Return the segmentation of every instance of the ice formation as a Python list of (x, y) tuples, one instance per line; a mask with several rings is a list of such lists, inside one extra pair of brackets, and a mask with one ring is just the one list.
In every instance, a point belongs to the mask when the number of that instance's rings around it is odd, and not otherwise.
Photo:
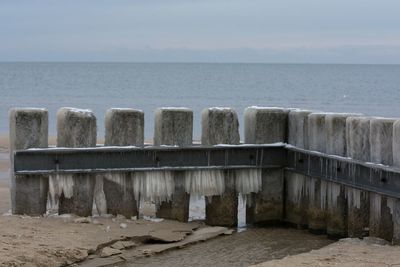
[[(105, 195), (103, 188), (103, 182), (104, 176), (100, 174), (99, 173), (96, 177), (94, 192), (94, 200), (93, 202), (99, 215), (102, 215), (107, 213), (107, 205)], [(110, 173), (109, 175), (114, 175)]]
[(375, 222), (380, 220), (381, 214), (381, 195), (376, 193), (371, 192), (370, 195), (370, 204), (371, 202), (370, 209), (370, 213), (373, 221)]
[(348, 207), (351, 208), (355, 208), (360, 209), (361, 207), (361, 190), (353, 188), (348, 188), (346, 187), (348, 203)]
[(322, 209), (326, 209), (327, 196), (328, 190), (328, 182), (323, 180), (321, 180), (320, 189), (320, 208)]
[(63, 194), (65, 198), (70, 198), (74, 195), (73, 194), (74, 179), (72, 174), (57, 174), (55, 175), (50, 175), (49, 180), (49, 205), (51, 209), (56, 208), (57, 208), (59, 198)]
[(251, 193), (255, 193), (259, 192), (262, 188), (261, 169), (242, 169), (240, 170), (236, 170), (235, 172), (236, 176), (235, 183), (235, 187), (237, 192), (243, 194), (243, 195), (247, 195)]
[(251, 200), (250, 194), (259, 192), (262, 188), (262, 180), (261, 169), (243, 169), (235, 171), (235, 188), (237, 193), (239, 193), (239, 197), (244, 205), (251, 206), (253, 204)]
[(193, 171), (186, 171), (185, 186), (186, 192), (191, 195), (198, 196), (204, 196), (208, 197), (218, 195), (222, 195), (225, 190), (225, 183), (224, 174), (222, 170), (197, 170)]
[(145, 172), (134, 172), (132, 175), (133, 192), (136, 200), (152, 201), (153, 202), (160, 203), (163, 201), (167, 201), (171, 200), (173, 194), (175, 189), (175, 184), (174, 177), (171, 171), (149, 171)]
[[(333, 183), (329, 183), (327, 186), (327, 199), (328, 209), (337, 208), (337, 199), (339, 196), (341, 191), (341, 187), (339, 184)], [(322, 191), (322, 186), (321, 188), (321, 193)], [(321, 198), (322, 200), (322, 195)]]
[(290, 180), (287, 182), (289, 183), (287, 188), (288, 192), (287, 197), (288, 195), (288, 200), (292, 203), (299, 205), (300, 205), (301, 196), (305, 193), (304, 192), (306, 186), (305, 182), (305, 176), (298, 174), (292, 173), (290, 176)]

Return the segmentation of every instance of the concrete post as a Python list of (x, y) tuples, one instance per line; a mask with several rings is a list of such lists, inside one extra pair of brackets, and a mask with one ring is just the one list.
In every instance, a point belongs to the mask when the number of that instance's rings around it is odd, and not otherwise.
[(188, 146), (192, 145), (193, 125), (193, 111), (187, 108), (160, 108), (155, 111), (154, 143), (154, 145), (167, 145)]
[[(11, 170), (13, 167), (13, 154), (15, 150), (21, 150), (31, 148), (44, 148), (48, 146), (48, 112), (44, 109), (22, 108), (10, 109), (9, 115), (10, 123), (10, 154)], [(12, 172), (11, 179), (11, 194), (12, 214), (41, 215), (46, 213), (46, 208), (48, 189), (48, 176), (38, 175), (33, 175), (15, 176)]]
[[(96, 118), (91, 110), (85, 110), (70, 108), (61, 108), (57, 113), (57, 147), (92, 147), (96, 146), (97, 129), (96, 122)], [(72, 174), (73, 184), (73, 193), (71, 198), (66, 198), (62, 193), (59, 202), (59, 214), (72, 213), (81, 216), (90, 216), (92, 213), (94, 190), (95, 180), (95, 175), (87, 174)]]
[[(392, 242), (397, 245), (399, 245), (400, 243), (400, 199), (393, 199), (392, 220), (393, 218), (393, 237)], [(398, 120), (394, 123), (393, 128), (393, 164), (394, 166), (399, 168), (400, 166), (400, 120)]]
[[(202, 111), (202, 134), (201, 139), (203, 145), (230, 144), (238, 144), (240, 143), (238, 118), (236, 112), (230, 108), (209, 108)], [(237, 225), (238, 209), (238, 195), (235, 189), (235, 184), (234, 177), (232, 177), (233, 172), (225, 172), (225, 193), (221, 196), (212, 196), (211, 201), (207, 201), (206, 206), (206, 223), (209, 225), (225, 226), (232, 227)]]
[[(375, 163), (387, 165), (393, 165), (393, 126), (395, 122), (395, 119), (377, 118), (372, 118), (370, 122), (370, 145), (371, 161)], [(382, 238), (389, 241), (392, 241), (393, 235), (393, 225), (392, 212), (394, 199), (371, 192), (370, 195), (370, 222), (369, 226), (371, 236)]]
[[(187, 108), (160, 108), (155, 111), (154, 143), (154, 145), (167, 145), (188, 146), (192, 145), (193, 123), (193, 111)], [(190, 195), (185, 191), (184, 180), (184, 172), (174, 171), (175, 190), (171, 201), (161, 203), (157, 209), (157, 217), (176, 220), (183, 222), (188, 222)]]
[[(311, 177), (309, 187), (307, 194), (309, 195), (308, 222), (310, 232), (314, 233), (319, 234), (325, 233), (327, 225), (326, 222), (326, 197), (327, 193), (326, 188), (326, 182), (322, 181), (318, 178)], [(325, 153), (326, 149), (326, 138), (325, 117), (327, 113), (311, 113), (308, 117), (308, 140), (309, 150), (322, 152)]]
[(308, 115), (312, 113), (312, 111), (304, 110), (291, 110), (288, 115), (288, 143), (299, 148), (308, 149)]
[[(105, 117), (105, 146), (143, 146), (144, 142), (144, 114), (142, 111), (133, 109), (118, 109), (115, 108), (107, 110)], [(119, 179), (115, 180), (103, 177), (103, 188), (107, 205), (107, 213), (115, 215), (119, 214), (123, 215), (127, 218), (131, 218), (133, 216), (138, 216), (138, 210), (136, 201), (133, 194), (132, 181), (130, 173), (118, 173)], [(122, 179), (122, 183), (117, 182)]]
[[(251, 193), (252, 205), (246, 209), (246, 219), (248, 223), (259, 224), (280, 222), (283, 218), (283, 170), (262, 170), (262, 190), (258, 193)], [(287, 130), (288, 110), (279, 108), (274, 108), (248, 107), (244, 113), (245, 143), (250, 144), (264, 144), (282, 142), (286, 142)]]
[[(347, 142), (346, 146), (347, 156), (360, 161), (369, 162), (370, 160), (370, 118), (366, 117), (348, 117), (346, 120), (346, 140)], [(369, 208), (370, 204), (369, 193), (370, 192), (352, 188), (347, 188), (348, 214), (348, 237), (356, 237), (360, 238), (368, 235), (369, 221)]]
[[(307, 193), (309, 189), (308, 186), (310, 182), (310, 177), (300, 174), (294, 173), (289, 171), (285, 171), (285, 220), (299, 228), (305, 228), (308, 224), (308, 218), (307, 213), (309, 202), (309, 198)], [(312, 113), (311, 111), (303, 110), (290, 110), (288, 117), (288, 143), (299, 148), (308, 149), (308, 115)]]
[(244, 117), (245, 133), (245, 143), (254, 144), (268, 144), (280, 142), (285, 143), (287, 140), (288, 115), (289, 111), (286, 109), (279, 108), (261, 107), (250, 107), (245, 109)]
[[(347, 200), (346, 187), (342, 185), (332, 182), (328, 182), (327, 185), (328, 194), (327, 199), (327, 235), (336, 238), (342, 238), (346, 237), (348, 232), (347, 228), (348, 224), (347, 217), (347, 207), (348, 209)], [(326, 154), (341, 156), (345, 157), (347, 153), (346, 128), (346, 119), (350, 116), (357, 116), (357, 114), (328, 114), (325, 116), (326, 138)], [(340, 168), (336, 170), (340, 173)]]

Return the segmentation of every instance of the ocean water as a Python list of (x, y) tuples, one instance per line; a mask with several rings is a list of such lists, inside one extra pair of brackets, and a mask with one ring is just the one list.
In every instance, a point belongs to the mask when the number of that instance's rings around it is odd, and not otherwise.
[(338, 112), (359, 112), (369, 115), (400, 117), (400, 65), (323, 65), (301, 64), (211, 64), (127, 63), (0, 63), (0, 134), (8, 134), (8, 110), (13, 107), (43, 107), (49, 109), (50, 134), (56, 134), (55, 119), (57, 109), (64, 106), (92, 109), (98, 118), (98, 137), (104, 136), (104, 114), (107, 109), (113, 107), (129, 107), (143, 110), (145, 114), (145, 140), (151, 140), (154, 126), (153, 113), (156, 108), (169, 106), (188, 107), (194, 110), (194, 138), (199, 139), (201, 130), (200, 119), (202, 110), (207, 107), (226, 106), (236, 108), (242, 126), (243, 110), (250, 105), (292, 107)]

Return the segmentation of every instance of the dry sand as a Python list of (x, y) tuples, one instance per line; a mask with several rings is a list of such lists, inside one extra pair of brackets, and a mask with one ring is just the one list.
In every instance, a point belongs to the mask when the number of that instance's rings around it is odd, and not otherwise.
[(367, 238), (363, 240), (355, 239), (344, 239), (320, 249), (305, 253), (286, 257), (282, 259), (270, 261), (252, 266), (255, 267), (272, 267), (291, 266), (318, 267), (322, 266), (361, 267), (379, 267), (400, 266), (400, 247), (387, 245), (383, 240)]

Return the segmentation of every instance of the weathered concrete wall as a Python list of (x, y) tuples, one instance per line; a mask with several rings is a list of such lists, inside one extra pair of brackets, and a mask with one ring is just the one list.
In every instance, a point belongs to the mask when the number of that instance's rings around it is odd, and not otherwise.
[[(277, 222), (283, 220), (283, 201), (284, 179), (282, 170), (262, 170), (262, 188), (261, 192), (252, 195), (252, 205), (246, 209), (246, 214), (247, 222), (257, 224)], [(252, 144), (264, 144), (281, 142), (284, 143), (287, 139), (287, 124), (289, 111), (287, 109), (251, 107), (245, 110), (244, 118), (245, 132), (245, 143)]]
[[(393, 165), (393, 125), (396, 121), (394, 119), (378, 118), (372, 118), (370, 122), (370, 142), (371, 146), (370, 150), (371, 156), (371, 161), (375, 163), (387, 165)], [(392, 212), (394, 199), (372, 192), (370, 194), (370, 225), (369, 223), (370, 236), (379, 237), (391, 241), (393, 237), (393, 225)]]
[[(10, 124), (10, 133), (9, 137), (10, 143), (10, 156), (11, 166), (13, 166), (13, 154), (15, 150), (21, 150), (31, 148), (43, 148), (48, 146), (48, 112), (44, 109), (22, 108), (15, 108), (10, 110), (9, 114)], [(48, 177), (40, 175), (29, 175), (19, 176), (11, 175), (11, 195), (12, 213), (15, 214), (41, 215), (46, 213), (46, 208), (48, 189)]]
[[(61, 108), (57, 114), (57, 147), (92, 147), (96, 145), (97, 132), (96, 119), (92, 111), (70, 108)], [(73, 188), (73, 195), (71, 198), (67, 198), (62, 194), (59, 201), (59, 214), (72, 213), (81, 216), (88, 216), (92, 214), (95, 180), (95, 175), (87, 174), (74, 174), (72, 177), (74, 185)]]
[[(110, 109), (106, 112), (105, 121), (105, 146), (143, 146), (144, 142), (144, 114), (141, 110), (127, 109)], [(103, 180), (103, 186), (107, 207), (107, 213), (115, 215), (120, 214), (128, 218), (134, 216), (138, 216), (138, 206), (134, 197), (132, 185), (132, 181), (130, 173), (114, 174), (120, 176), (119, 179), (107, 179), (107, 176), (101, 175)]]
[[(193, 111), (186, 108), (162, 108), (155, 111), (155, 122), (154, 145), (169, 145), (188, 146), (192, 144), (193, 124)], [(172, 197), (172, 200), (163, 202), (157, 207), (157, 216), (163, 218), (177, 220), (183, 222), (188, 222), (190, 196), (185, 190), (184, 181), (185, 177), (184, 172), (174, 171), (175, 191)]]
[[(240, 140), (239, 133), (239, 125), (236, 112), (232, 109), (228, 108), (209, 108), (202, 111), (202, 134), (201, 139), (203, 145), (230, 144), (239, 144)], [(237, 225), (238, 206), (238, 195), (235, 189), (234, 172), (225, 171), (225, 191), (222, 196), (212, 196), (210, 201), (206, 201), (206, 223), (210, 225), (224, 226), (228, 226), (232, 227)]]
[[(368, 235), (370, 206), (369, 193), (368, 191), (364, 191), (352, 188), (347, 188), (348, 214), (348, 237), (363, 237)], [(348, 117), (346, 120), (346, 126), (347, 156), (360, 161), (370, 162), (370, 117)]]

